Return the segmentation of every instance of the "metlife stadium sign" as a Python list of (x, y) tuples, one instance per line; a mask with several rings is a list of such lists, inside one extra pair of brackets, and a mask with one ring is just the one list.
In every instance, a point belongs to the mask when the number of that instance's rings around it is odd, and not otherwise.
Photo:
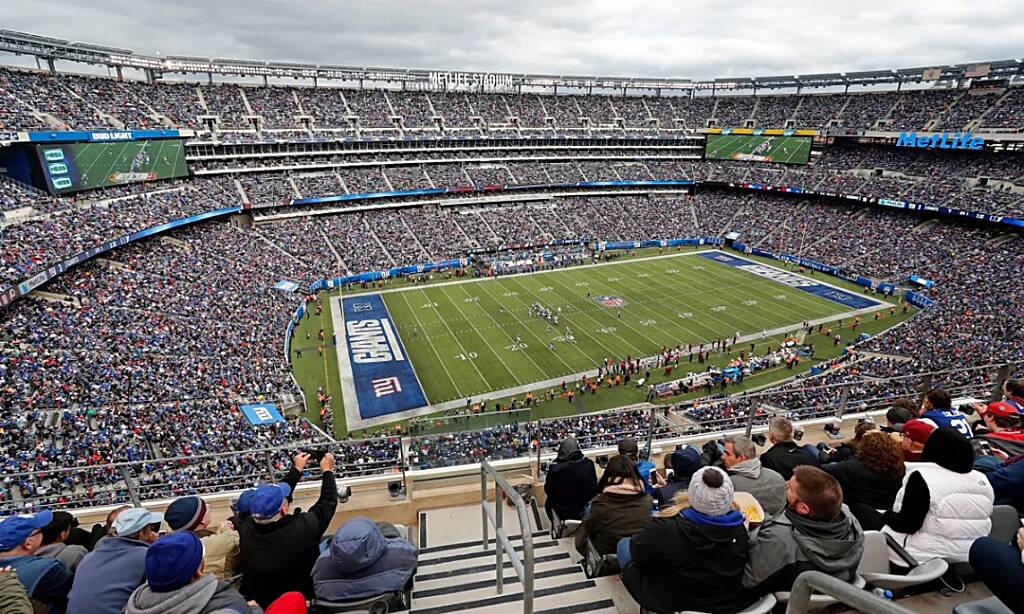
[(977, 137), (969, 132), (964, 133), (956, 132), (951, 135), (947, 133), (935, 133), (928, 135), (920, 136), (915, 132), (901, 132), (896, 142), (896, 147), (905, 147), (935, 149), (982, 150), (985, 142), (982, 137)]

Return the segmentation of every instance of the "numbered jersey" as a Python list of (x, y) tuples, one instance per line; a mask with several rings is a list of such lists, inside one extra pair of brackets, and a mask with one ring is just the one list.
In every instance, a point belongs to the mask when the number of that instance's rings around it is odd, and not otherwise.
[(957, 410), (940, 410), (934, 409), (928, 411), (921, 415), (921, 419), (930, 421), (935, 424), (937, 428), (949, 426), (956, 429), (967, 438), (973, 438), (973, 433), (966, 416), (961, 412)]

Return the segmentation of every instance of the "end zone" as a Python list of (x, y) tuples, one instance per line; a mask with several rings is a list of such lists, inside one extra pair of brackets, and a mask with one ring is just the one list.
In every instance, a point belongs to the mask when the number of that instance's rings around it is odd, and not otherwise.
[(373, 424), (407, 418), (409, 411), (424, 407), (428, 402), (417, 375), (393, 324), (384, 301), (378, 293), (348, 297), (333, 297), (331, 301), (343, 404), (349, 429), (364, 428)]

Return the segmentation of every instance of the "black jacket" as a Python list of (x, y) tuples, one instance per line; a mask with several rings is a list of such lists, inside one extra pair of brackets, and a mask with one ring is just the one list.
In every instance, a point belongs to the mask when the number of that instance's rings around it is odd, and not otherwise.
[(545, 506), (549, 511), (554, 509), (562, 520), (572, 519), (577, 520), (582, 518), (583, 511), (588, 502), (598, 493), (596, 470), (593, 461), (585, 457), (578, 460), (570, 460), (554, 463), (550, 466), (543, 490), (547, 497)]
[(859, 458), (855, 457), (843, 461), (825, 464), (822, 469), (836, 478), (842, 487), (843, 495), (843, 502), (853, 509), (855, 505), (862, 504), (877, 510), (886, 510), (891, 508), (897, 493), (902, 486), (902, 477), (891, 474), (880, 473), (866, 467)]
[(590, 510), (575, 534), (575, 545), (578, 552), (586, 557), (586, 542), (588, 538), (592, 541), (601, 555), (616, 553), (616, 545), (621, 538), (637, 534), (651, 523), (652, 498), (644, 492), (633, 494), (626, 494), (614, 492), (603, 492), (592, 500)]
[(241, 570), (243, 577), (240, 592), (248, 599), (254, 599), (264, 608), (286, 591), (300, 591), (309, 599), (314, 597), (313, 583), (310, 575), (319, 553), (319, 543), (334, 515), (338, 502), (335, 478), (332, 472), (324, 472), (319, 500), (306, 512), (288, 515), (277, 521), (267, 524), (259, 524), (251, 517), (247, 518), (239, 529)]
[(748, 534), (742, 523), (734, 526), (699, 525), (680, 515), (669, 518), (656, 518), (650, 526), (630, 540), (631, 561), (622, 572), (623, 582), (633, 597), (646, 609), (665, 613), (683, 610), (691, 610), (716, 613), (737, 611), (749, 604), (751, 599), (739, 588), (749, 550)]
[(813, 455), (796, 442), (778, 442), (760, 456), (762, 466), (778, 472), (786, 481), (792, 477), (793, 470), (796, 466), (803, 465), (819, 466), (817, 455)]

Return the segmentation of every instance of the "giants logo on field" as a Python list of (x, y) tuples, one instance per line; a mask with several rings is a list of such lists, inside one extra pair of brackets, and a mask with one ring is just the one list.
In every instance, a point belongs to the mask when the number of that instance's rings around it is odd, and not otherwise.
[(349, 346), (351, 350), (353, 363), (374, 363), (398, 361), (404, 361), (404, 356), (389, 320), (385, 319), (369, 319), (367, 320), (354, 320), (346, 322)]
[(622, 308), (626, 303), (624, 300), (618, 297), (614, 296), (601, 295), (596, 297), (593, 299), (603, 306), (610, 308)]

